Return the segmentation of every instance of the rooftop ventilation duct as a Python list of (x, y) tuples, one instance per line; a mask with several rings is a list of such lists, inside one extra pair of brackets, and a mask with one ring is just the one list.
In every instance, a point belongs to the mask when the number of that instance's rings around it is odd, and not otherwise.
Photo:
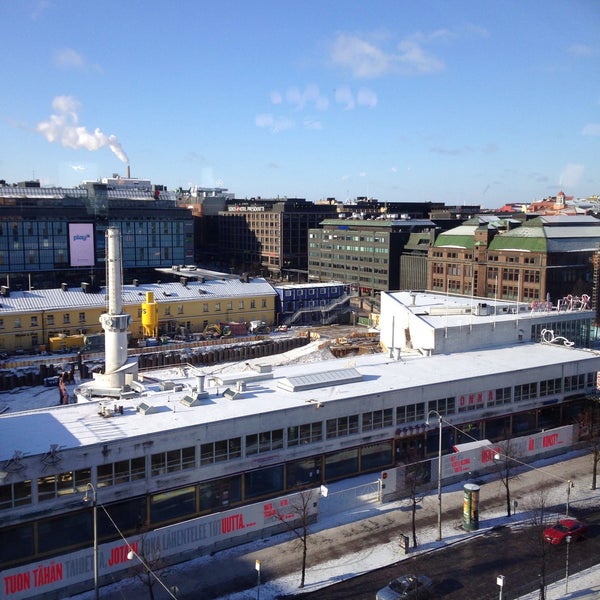
[(239, 397), (240, 393), (239, 391), (233, 390), (229, 388), (227, 388), (223, 393), (223, 397), (224, 397), (230, 400), (234, 400)]
[(198, 406), (201, 402), (200, 398), (198, 397), (195, 398), (191, 396), (187, 395), (180, 400), (181, 404), (187, 407), (191, 407)]
[(158, 412), (158, 408), (149, 404), (150, 403), (142, 402), (141, 403), (137, 405), (136, 409), (139, 413), (144, 415), (151, 414)]

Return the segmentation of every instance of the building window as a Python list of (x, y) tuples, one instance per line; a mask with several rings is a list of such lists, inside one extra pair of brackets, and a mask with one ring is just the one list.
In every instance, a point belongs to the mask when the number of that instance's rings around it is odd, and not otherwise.
[(540, 381), (540, 397), (548, 396), (561, 393), (561, 386), (562, 382), (560, 378), (555, 378), (555, 379)]
[(54, 324), (54, 315), (49, 314), (48, 316), (47, 314), (47, 323), (49, 326), (53, 326)]
[(564, 384), (564, 391), (566, 392), (578, 390), (585, 389), (585, 374), (576, 375), (565, 377)]
[(31, 481), (29, 480), (0, 486), (0, 510), (7, 509), (11, 509), (15, 507), (32, 503), (31, 488)]
[(145, 457), (138, 457), (97, 466), (97, 474), (98, 486), (109, 486), (127, 483), (136, 480), (145, 479), (146, 475)]
[(520, 385), (516, 385), (514, 389), (515, 402), (529, 400), (533, 399), (537, 397), (537, 382), (533, 382)]
[(428, 411), (435, 410), (441, 415), (446, 415), (455, 413), (456, 409), (456, 402), (454, 397), (450, 397), (431, 401), (429, 401), (428, 406)]
[(246, 436), (246, 456), (262, 453), (269, 452), (283, 447), (283, 429), (279, 429), (275, 430), (262, 432), (258, 434), (250, 434)]
[(216, 312), (220, 312), (221, 310), (221, 304), (220, 302), (216, 302), (215, 305), (215, 310)]
[(359, 432), (359, 420), (358, 415), (350, 415), (352, 416), (342, 417), (335, 419), (328, 419), (326, 423), (326, 438), (329, 439), (351, 435)]
[(203, 303), (203, 312), (209, 312), (209, 304), (207, 303)]
[(396, 412), (396, 420), (398, 424), (409, 423), (425, 420), (425, 403), (419, 403), (397, 407)]
[(63, 324), (70, 324), (70, 315), (69, 313), (65, 313), (63, 316)]
[(14, 320), (13, 325), (15, 329), (17, 328), (21, 328), (22, 326), (21, 320), (20, 317), (16, 317)]
[(38, 325), (38, 317), (36, 316), (31, 316), (31, 327), (37, 327)]
[(393, 413), (392, 409), (386, 409), (363, 413), (362, 418), (362, 427), (363, 431), (369, 431), (376, 430), (391, 426), (393, 425)]
[(165, 316), (171, 316), (171, 307), (167, 305), (166, 307), (165, 305)]
[(245, 301), (241, 300), (239, 302), (239, 309), (242, 310), (244, 309), (244, 302)]
[(512, 394), (512, 389), (513, 388), (509, 387), (502, 388), (496, 389), (494, 394), (490, 397), (488, 397), (487, 405), (490, 406), (508, 404), (511, 402)]
[(315, 423), (305, 424), (298, 426), (288, 427), (287, 432), (287, 445), (290, 447), (317, 442), (322, 441), (322, 422), (313, 422)]
[(86, 321), (86, 313), (84, 312), (80, 312), (79, 315), (79, 323), (85, 323)]
[(213, 464), (211, 463), (217, 462), (238, 459), (241, 457), (241, 437), (202, 444), (200, 445), (200, 465)]

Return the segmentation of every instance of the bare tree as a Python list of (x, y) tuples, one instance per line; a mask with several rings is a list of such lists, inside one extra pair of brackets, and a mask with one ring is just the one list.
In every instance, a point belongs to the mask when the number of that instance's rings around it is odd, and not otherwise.
[(150, 600), (155, 600), (154, 587), (158, 580), (154, 572), (164, 566), (161, 556), (159, 546), (156, 544), (152, 545), (146, 537), (142, 535), (139, 543), (132, 544), (130, 553), (132, 559), (137, 559), (139, 564), (133, 566), (133, 570), (136, 576), (148, 589)]
[(405, 487), (408, 492), (408, 496), (411, 508), (411, 524), (413, 548), (417, 548), (416, 515), (418, 505), (422, 503), (425, 494), (422, 488), (423, 484), (430, 480), (430, 472), (426, 463), (421, 462), (411, 464), (406, 467), (405, 476)]
[(547, 525), (547, 517), (546, 494), (544, 491), (540, 490), (533, 496), (530, 508), (531, 514), (531, 522), (533, 531), (533, 535), (529, 538), (532, 545), (532, 552), (539, 557), (539, 569), (538, 578), (539, 600), (546, 600), (546, 590), (547, 584), (546, 579), (548, 562), (549, 544), (543, 539), (543, 532)]
[[(309, 529), (312, 514), (311, 506), (314, 501), (314, 490), (307, 490), (299, 494), (296, 501), (290, 504), (292, 510), (284, 513), (278, 513), (277, 517), (296, 537), (301, 544), (302, 552), (301, 578), (299, 587), (303, 588), (305, 584), (305, 580), (307, 557)], [(296, 517), (291, 520), (290, 517)]]
[(494, 460), (501, 482), (505, 489), (506, 506), (507, 516), (510, 517), (512, 513), (511, 492), (510, 487), (511, 481), (515, 476), (513, 472), (514, 468), (520, 463), (515, 445), (510, 437), (499, 445), (500, 451), (495, 453)]

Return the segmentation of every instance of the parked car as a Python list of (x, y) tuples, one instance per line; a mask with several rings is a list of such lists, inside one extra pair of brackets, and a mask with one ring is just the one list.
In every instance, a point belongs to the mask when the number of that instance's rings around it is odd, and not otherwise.
[(574, 518), (565, 518), (560, 520), (554, 525), (544, 530), (543, 535), (543, 539), (552, 544), (557, 545), (566, 541), (567, 536), (571, 536), (571, 541), (576, 541), (584, 537), (587, 531), (587, 524)]
[(433, 588), (433, 583), (430, 578), (422, 575), (404, 575), (393, 580), (388, 585), (377, 592), (376, 596), (376, 600), (422, 600), (430, 598), (430, 594)]

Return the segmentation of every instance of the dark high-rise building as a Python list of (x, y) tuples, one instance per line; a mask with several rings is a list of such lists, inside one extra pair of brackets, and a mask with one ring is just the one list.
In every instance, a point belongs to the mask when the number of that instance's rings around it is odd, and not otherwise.
[(225, 210), (219, 213), (219, 238), (224, 254), (230, 257), (232, 267), (238, 270), (261, 271), (266, 275), (277, 278), (284, 277), (305, 281), (308, 269), (308, 231), (319, 226), (322, 220), (336, 216), (336, 206), (328, 204), (315, 204), (304, 199), (293, 198), (283, 199), (265, 199), (257, 198), (248, 200), (235, 199), (227, 201)]
[(8, 281), (10, 286), (23, 289), (33, 286), (42, 287), (58, 287), (63, 282), (77, 284), (83, 279), (99, 285), (105, 281), (105, 231), (108, 226), (120, 228), (122, 238), (123, 269), (126, 276), (154, 278), (154, 269), (193, 262), (193, 222), (191, 211), (177, 206), (174, 193), (159, 185), (151, 185), (149, 181), (114, 177), (96, 182), (86, 182), (76, 188), (42, 187), (37, 181), (9, 185), (0, 181), (0, 276)]

